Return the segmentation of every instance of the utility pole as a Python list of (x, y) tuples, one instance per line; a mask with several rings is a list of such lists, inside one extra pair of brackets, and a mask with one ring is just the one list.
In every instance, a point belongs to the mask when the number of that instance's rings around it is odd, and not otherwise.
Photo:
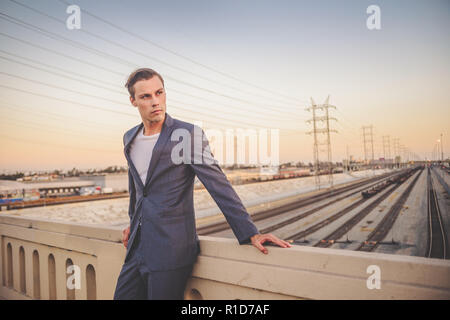
[(312, 106), (311, 107), (306, 109), (307, 111), (311, 110), (314, 117), (310, 120), (306, 120), (309, 124), (312, 120), (313, 126), (313, 131), (311, 132), (306, 133), (308, 134), (313, 133), (314, 141), (313, 151), (314, 159), (314, 169), (315, 183), (317, 188), (320, 189), (320, 185), (319, 166), (319, 155), (318, 144), (317, 135), (318, 131), (317, 130), (317, 126), (316, 111), (318, 108), (313, 99), (311, 97), (311, 102)]
[(347, 144), (346, 146), (346, 152), (347, 166), (346, 170), (350, 172), (351, 172), (351, 168), (349, 154), (349, 149)]
[(385, 164), (387, 159), (390, 159), (390, 136), (388, 135), (386, 136), (382, 136), (383, 144), (383, 155), (385, 160)]
[[(305, 109), (308, 111), (312, 111), (313, 117), (312, 119), (306, 121), (308, 124), (312, 122), (313, 126), (313, 131), (307, 132), (307, 134), (313, 134), (314, 138), (314, 147), (313, 151), (314, 157), (315, 179), (316, 187), (320, 190), (320, 180), (319, 173), (320, 169), (319, 154), (319, 145), (323, 145), (323, 144), (327, 146), (328, 170), (328, 177), (330, 188), (333, 188), (333, 175), (332, 158), (331, 145), (330, 132), (338, 132), (335, 130), (330, 129), (330, 120), (336, 120), (336, 118), (329, 116), (329, 108), (337, 108), (334, 106), (329, 104), (329, 95), (324, 104), (319, 105), (315, 104), (314, 100), (311, 97), (311, 107)], [(318, 133), (322, 133), (326, 134), (326, 141), (321, 143), (318, 139)], [(317, 110), (321, 110), (326, 115), (322, 116), (317, 116)], [(321, 120), (325, 125), (325, 127), (320, 127), (316, 124)]]
[(322, 107), (325, 111), (325, 116), (326, 126), (327, 132), (326, 130), (327, 138), (327, 148), (328, 162), (329, 180), (330, 188), (333, 188), (333, 175), (332, 156), (331, 144), (330, 133), (330, 129), (329, 120), (332, 119), (338, 121), (334, 118), (330, 118), (329, 115), (329, 108), (333, 108), (336, 109), (336, 107), (332, 105), (329, 104), (329, 96), (328, 96), (325, 102), (322, 106)]
[(440, 148), (439, 141), (438, 139), (436, 145), (437, 149), (436, 158), (435, 158), (438, 163), (440, 159)]
[(443, 153), (443, 144), (442, 140), (443, 134), (441, 133), (440, 135), (441, 139), (440, 137), (441, 149), (441, 160), (443, 163), (444, 158)]
[(399, 153), (403, 154), (402, 155), (403, 162), (405, 167), (406, 167), (407, 159), (407, 154), (406, 147), (402, 144), (400, 144), (399, 147)]
[[(367, 161), (374, 160), (374, 156), (373, 139), (373, 125), (369, 125), (371, 126), (364, 126), (362, 127), (363, 133), (364, 147), (365, 161)], [(370, 154), (370, 160), (369, 157), (369, 151), (371, 151)], [(370, 143), (370, 150), (369, 148), (368, 143)]]
[(392, 141), (393, 139), (394, 156), (394, 162), (396, 166), (398, 165), (399, 167), (399, 162), (397, 165), (397, 157), (401, 156), (400, 155), (399, 144), (399, 138), (393, 138)]
[[(365, 159), (366, 163), (368, 163), (372, 162), (373, 165), (374, 158), (373, 139), (373, 126), (371, 125), (369, 126), (363, 126), (362, 128), (363, 132), (364, 150)], [(371, 151), (370, 154), (370, 160), (369, 157), (369, 151)], [(370, 142), (370, 150), (368, 144), (369, 144)]]
[(368, 158), (367, 155), (366, 136), (365, 131), (365, 127), (362, 127), (363, 133), (363, 138), (364, 154), (364, 159), (367, 165)]
[(435, 144), (432, 152), (431, 161), (435, 161), (436, 157), (435, 158), (436, 153), (435, 149), (436, 151), (436, 145), (438, 144)]

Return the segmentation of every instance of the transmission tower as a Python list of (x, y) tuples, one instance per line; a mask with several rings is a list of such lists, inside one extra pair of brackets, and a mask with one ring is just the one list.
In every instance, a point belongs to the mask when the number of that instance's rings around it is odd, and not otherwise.
[[(365, 161), (368, 162), (369, 160), (369, 153), (370, 155), (370, 160), (374, 161), (374, 157), (373, 138), (373, 126), (371, 125), (369, 126), (364, 126), (362, 127), (363, 133), (364, 149)], [(369, 150), (369, 142), (371, 147)]]
[(383, 146), (383, 154), (385, 161), (391, 157), (390, 152), (390, 136), (388, 135), (386, 136), (382, 136)]
[(394, 162), (397, 167), (397, 162), (398, 158), (396, 158), (400, 156), (400, 142), (399, 144), (400, 139), (398, 138), (394, 138), (391, 140), (393, 140), (394, 158)]
[[(399, 153), (400, 157), (403, 161), (404, 164), (406, 161), (406, 147), (402, 144), (400, 144), (398, 145), (399, 149)], [(402, 162), (401, 160), (400, 162)]]
[[(336, 120), (336, 118), (329, 116), (329, 108), (337, 108), (334, 106), (329, 104), (329, 95), (324, 104), (317, 105), (311, 97), (311, 106), (305, 110), (312, 111), (313, 118), (306, 121), (313, 124), (313, 131), (307, 132), (307, 134), (313, 134), (314, 140), (314, 145), (313, 149), (314, 159), (315, 181), (317, 189), (320, 189), (320, 180), (319, 173), (320, 169), (319, 152), (319, 145), (326, 145), (327, 149), (328, 171), (328, 177), (330, 188), (333, 188), (333, 175), (332, 158), (331, 145), (330, 132), (337, 132), (336, 130), (330, 129), (330, 120)], [(323, 133), (326, 134), (326, 141), (319, 141), (318, 136), (319, 133)], [(322, 111), (323, 116), (318, 116), (317, 113), (318, 110)], [(324, 126), (320, 127), (318, 126), (318, 122), (324, 123)]]

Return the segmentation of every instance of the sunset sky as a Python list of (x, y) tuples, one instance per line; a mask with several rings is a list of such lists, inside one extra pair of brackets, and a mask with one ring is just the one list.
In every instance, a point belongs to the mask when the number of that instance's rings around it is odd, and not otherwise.
[[(373, 125), (375, 158), (383, 157), (382, 136), (390, 136), (390, 153), (393, 154), (393, 138), (398, 138), (401, 144), (422, 159), (430, 158), (442, 133), (444, 156), (448, 157), (450, 149), (450, 1), (296, 1), (225, 0), (127, 1), (4, 0), (0, 2), (0, 138), (1, 147), (0, 171), (87, 168), (126, 165), (122, 139), (124, 132), (141, 122), (138, 111), (130, 104), (124, 84), (129, 74), (137, 67), (150, 67), (161, 73), (165, 80), (167, 96), (167, 112), (173, 117), (190, 122), (202, 122), (204, 129), (251, 128), (280, 128), (280, 161), (313, 161), (313, 137), (305, 133), (313, 129), (306, 121), (313, 115), (305, 109), (311, 105), (311, 97), (320, 105), (330, 94), (331, 116), (338, 120), (329, 123), (338, 132), (331, 134), (333, 161), (343, 161), (347, 151), (356, 158), (364, 158), (362, 126)], [(65, 2), (81, 7), (81, 30), (69, 30), (66, 26), (66, 6)], [(368, 5), (379, 5), (381, 12), (381, 30), (369, 30), (366, 25)], [(322, 151), (319, 158), (326, 160), (326, 153)]]

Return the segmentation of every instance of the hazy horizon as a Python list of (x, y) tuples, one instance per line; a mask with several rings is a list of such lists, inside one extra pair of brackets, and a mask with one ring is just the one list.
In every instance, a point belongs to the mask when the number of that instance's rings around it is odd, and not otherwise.
[[(431, 158), (442, 133), (444, 157), (448, 157), (450, 146), (450, 70), (448, 32), (450, 28), (450, 3), (446, 1), (280, 1), (163, 1), (69, 1), (81, 8), (81, 30), (70, 30), (65, 26), (67, 5), (57, 0), (30, 1), (16, 0), (0, 2), (0, 66), (0, 103), (1, 121), (0, 142), (3, 148), (0, 163), (0, 172), (85, 168), (102, 168), (126, 165), (122, 137), (125, 132), (141, 122), (138, 111), (130, 104), (124, 84), (129, 73), (138, 67), (150, 67), (161, 73), (165, 80), (167, 96), (167, 112), (173, 117), (187, 122), (201, 121), (205, 128), (280, 128), (280, 163), (292, 161), (313, 162), (313, 136), (305, 134), (313, 128), (306, 121), (313, 115), (305, 109), (311, 105), (311, 97), (319, 105), (330, 95), (330, 101), (337, 109), (330, 109), (331, 127), (339, 132), (331, 134), (333, 162), (341, 162), (348, 154), (357, 159), (365, 159), (361, 126), (374, 125), (374, 159), (383, 157), (383, 136), (390, 136), (390, 152), (392, 156), (394, 138), (423, 160)], [(377, 4), (381, 11), (381, 30), (368, 30), (366, 7)], [(327, 161), (323, 146), (320, 161)]]

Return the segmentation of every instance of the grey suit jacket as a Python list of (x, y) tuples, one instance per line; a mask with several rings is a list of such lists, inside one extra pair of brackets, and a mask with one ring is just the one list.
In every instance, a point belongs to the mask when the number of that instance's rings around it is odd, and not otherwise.
[[(200, 179), (221, 210), (240, 244), (248, 243), (251, 236), (259, 233), (239, 198), (211, 153), (208, 142), (202, 129), (195, 125), (172, 118), (166, 113), (165, 118), (160, 135), (154, 148), (145, 183), (144, 185), (129, 155), (130, 144), (143, 126), (143, 122), (127, 131), (124, 136), (124, 152), (128, 162), (129, 191), (130, 197), (129, 209), (130, 223), (130, 233), (125, 262), (129, 256), (139, 223), (141, 223), (141, 234), (143, 241), (143, 252), (140, 252), (151, 271), (175, 269), (195, 262), (200, 249), (195, 223), (195, 217), (193, 197), (193, 190), (195, 174)], [(181, 140), (176, 139), (179, 130), (190, 133), (191, 137), (191, 162), (174, 163), (171, 158), (172, 150)], [(203, 137), (200, 142), (201, 148), (194, 149), (195, 139), (194, 132), (200, 132)], [(196, 163), (193, 158), (198, 156), (203, 157), (202, 163)], [(181, 151), (182, 156), (188, 155), (186, 151)]]

